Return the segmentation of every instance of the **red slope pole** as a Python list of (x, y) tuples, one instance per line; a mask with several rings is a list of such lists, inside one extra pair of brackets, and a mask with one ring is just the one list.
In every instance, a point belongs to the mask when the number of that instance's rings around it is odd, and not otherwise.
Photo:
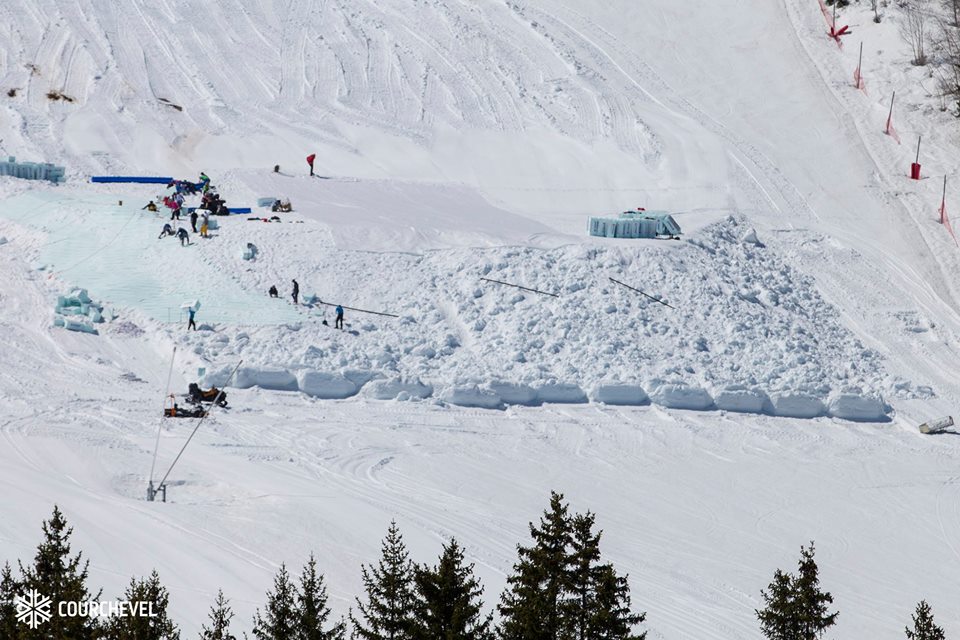
[(922, 137), (918, 135), (918, 144), (917, 149), (916, 160), (911, 166), (911, 172), (910, 177), (914, 180), (919, 180), (920, 178), (921, 164), (920, 166), (919, 160), (920, 146)]

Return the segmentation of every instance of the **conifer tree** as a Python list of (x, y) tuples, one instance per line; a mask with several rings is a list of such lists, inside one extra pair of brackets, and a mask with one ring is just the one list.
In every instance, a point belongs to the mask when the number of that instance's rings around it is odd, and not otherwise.
[(815, 549), (812, 541), (808, 549), (802, 546), (797, 575), (785, 573), (778, 569), (775, 573), (773, 582), (761, 593), (766, 605), (764, 609), (756, 611), (764, 635), (771, 640), (816, 640), (821, 637), (825, 630), (835, 624), (838, 612), (830, 613), (828, 605), (833, 603), (832, 594), (822, 591), (819, 582), (819, 570), (814, 559)]
[(273, 591), (268, 591), (267, 595), (268, 599), (263, 617), (258, 609), (254, 617), (252, 634), (256, 640), (290, 640), (295, 637), (298, 620), (296, 601), (296, 590), (283, 563), (274, 579)]
[(200, 640), (236, 640), (236, 638), (230, 631), (230, 624), (234, 615), (229, 605), (229, 601), (224, 597), (223, 591), (219, 589), (216, 601), (210, 610), (209, 617), (210, 626), (202, 625), (200, 636)]
[(51, 611), (53, 615), (50, 620), (33, 630), (22, 624), (18, 633), (21, 640), (94, 640), (99, 637), (101, 624), (96, 620), (88, 617), (61, 617), (57, 614), (60, 602), (76, 602), (99, 601), (100, 593), (91, 594), (86, 586), (89, 562), (82, 559), (82, 553), (71, 556), (70, 538), (73, 532), (59, 508), (55, 505), (51, 518), (42, 524), (44, 540), (38, 547), (32, 564), (26, 567), (20, 562), (19, 592), (26, 594), (34, 591), (51, 600)]
[(415, 631), (414, 635), (417, 640), (493, 640), (494, 635), (491, 628), (492, 614), (483, 615), (482, 586), (474, 576), (472, 564), (465, 564), (463, 550), (454, 538), (444, 548), (437, 567), (418, 567), (415, 572), (415, 580), (417, 599)]
[(905, 629), (907, 640), (945, 640), (945, 635), (943, 629), (934, 623), (934, 618), (930, 607), (927, 602), (922, 600), (917, 606), (915, 614), (912, 615), (913, 629), (907, 628)]
[(179, 640), (179, 630), (169, 617), (168, 611), (169, 599), (169, 592), (160, 582), (158, 574), (155, 569), (147, 579), (132, 579), (122, 599), (135, 607), (137, 615), (120, 615), (111, 617), (106, 627), (105, 639), (110, 640)]
[(530, 534), (534, 544), (529, 547), (518, 546), (518, 561), (514, 566), (514, 572), (507, 580), (507, 589), (502, 596), (499, 608), (501, 616), (500, 634), (503, 640), (558, 640), (569, 637), (571, 631), (568, 618), (561, 609), (564, 604), (563, 599), (570, 586), (571, 562), (568, 550), (571, 543), (570, 519), (561, 494), (551, 492), (550, 506), (541, 518), (539, 527), (529, 523)]
[(330, 616), (331, 610), (327, 605), (328, 597), (323, 575), (317, 572), (315, 557), (311, 554), (308, 563), (304, 568), (300, 580), (300, 586), (296, 595), (297, 603), (297, 620), (295, 640), (343, 640), (345, 625), (342, 620), (327, 630), (323, 628)]
[(353, 637), (362, 640), (411, 640), (413, 630), (413, 611), (415, 599), (413, 588), (413, 566), (396, 523), (392, 521), (382, 545), (381, 558), (377, 567), (363, 565), (362, 577), (366, 594), (366, 602), (356, 599), (358, 615), (350, 611), (349, 618), (353, 628)]
[(19, 635), (15, 599), (20, 592), (17, 582), (13, 577), (10, 565), (6, 563), (0, 573), (0, 638), (8, 640), (16, 640)]
[(629, 585), (625, 577), (619, 577), (611, 564), (602, 564), (599, 544), (602, 531), (594, 533), (595, 515), (589, 512), (573, 516), (571, 527), (571, 545), (570, 594), (565, 600), (563, 607), (575, 640), (623, 639), (644, 639), (645, 633), (634, 635), (633, 628), (645, 620), (645, 614), (635, 614), (630, 611)]

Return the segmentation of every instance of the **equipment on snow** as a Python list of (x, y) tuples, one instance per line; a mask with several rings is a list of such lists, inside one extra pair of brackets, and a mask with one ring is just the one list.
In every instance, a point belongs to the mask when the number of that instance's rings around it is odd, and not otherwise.
[(942, 432), (954, 425), (954, 420), (951, 415), (942, 418), (921, 424), (919, 428), (920, 433), (925, 434), (934, 434)]
[(222, 408), (227, 406), (226, 392), (213, 386), (208, 390), (202, 390), (197, 383), (189, 383), (187, 400), (193, 404), (198, 406), (202, 403), (215, 403)]

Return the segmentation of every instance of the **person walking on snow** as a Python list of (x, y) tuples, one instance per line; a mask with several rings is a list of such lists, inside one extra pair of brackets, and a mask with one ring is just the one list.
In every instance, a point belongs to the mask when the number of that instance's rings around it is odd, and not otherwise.
[(337, 305), (335, 311), (336, 315), (335, 324), (335, 328), (343, 330), (343, 321), (344, 311), (341, 305)]
[(193, 329), (195, 332), (197, 329), (195, 322), (195, 310), (192, 306), (188, 310), (189, 319), (188, 322), (188, 330)]
[(298, 304), (299, 288), (299, 284), (294, 278), (292, 281), (293, 285), (292, 296), (294, 304)]
[(176, 233), (177, 237), (181, 239), (181, 246), (185, 246), (190, 244), (189, 237), (189, 233), (183, 228), (179, 228)]
[(196, 225), (198, 217), (196, 210), (191, 212), (190, 217), (191, 225), (193, 233), (197, 233), (197, 227)]
[(202, 215), (201, 222), (200, 235), (204, 238), (208, 238), (209, 213), (205, 211)]
[(317, 154), (313, 154), (308, 155), (306, 159), (310, 169), (310, 177), (314, 176), (314, 162)]

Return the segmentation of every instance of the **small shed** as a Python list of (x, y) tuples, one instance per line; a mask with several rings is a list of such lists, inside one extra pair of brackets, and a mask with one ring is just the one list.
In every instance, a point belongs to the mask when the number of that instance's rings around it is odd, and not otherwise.
[(617, 216), (589, 218), (589, 232), (591, 236), (614, 238), (640, 238), (677, 237), (682, 233), (679, 225), (667, 211), (650, 211), (638, 210), (623, 212)]

